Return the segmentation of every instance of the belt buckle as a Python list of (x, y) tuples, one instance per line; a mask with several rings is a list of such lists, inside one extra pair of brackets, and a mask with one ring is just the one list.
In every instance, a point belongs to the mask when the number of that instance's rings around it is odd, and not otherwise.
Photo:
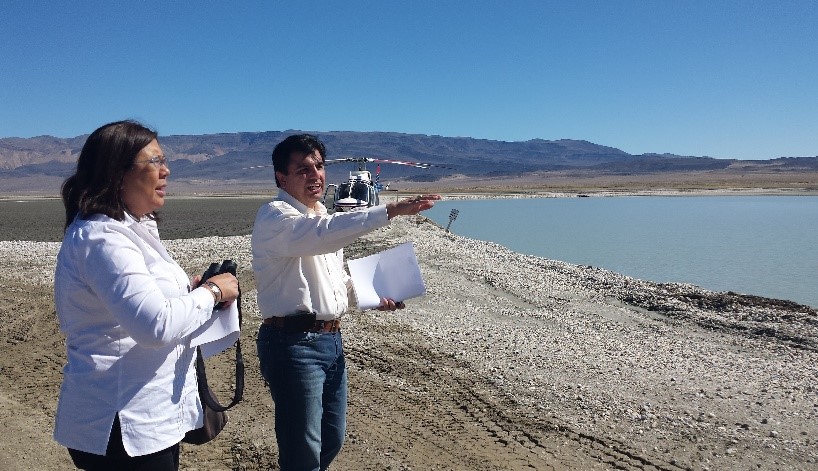
[(316, 320), (312, 332), (328, 333), (337, 332), (339, 329), (336, 328), (337, 323), (337, 319), (332, 319), (330, 320)]
[(316, 320), (316, 312), (311, 312), (303, 311), (293, 316), (294, 320), (296, 327), (297, 325), (296, 331), (307, 332), (313, 332), (315, 328)]
[(333, 320), (316, 320), (314, 328), (314, 332), (326, 333), (331, 331), (332, 323), (333, 325)]

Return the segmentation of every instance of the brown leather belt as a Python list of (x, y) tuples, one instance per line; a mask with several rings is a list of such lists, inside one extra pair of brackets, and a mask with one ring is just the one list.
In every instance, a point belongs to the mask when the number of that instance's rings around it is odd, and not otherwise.
[(284, 331), (295, 332), (331, 333), (340, 331), (340, 319), (328, 320), (317, 320), (311, 319), (307, 322), (300, 316), (286, 316), (282, 317), (272, 317), (263, 319), (263, 323)]

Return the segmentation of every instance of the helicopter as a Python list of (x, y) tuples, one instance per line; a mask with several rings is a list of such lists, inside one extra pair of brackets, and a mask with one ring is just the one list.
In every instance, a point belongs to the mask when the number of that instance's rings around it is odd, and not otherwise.
[[(450, 168), (445, 166), (427, 163), (363, 157), (351, 157), (336, 159), (326, 160), (325, 165), (347, 162), (357, 163), (357, 169), (349, 171), (349, 177), (347, 181), (339, 184), (330, 184), (326, 186), (323, 202), (325, 206), (330, 207), (335, 211), (347, 212), (378, 205), (380, 192), (389, 190), (389, 185), (380, 182), (380, 163), (410, 166), (416, 168), (427, 169), (431, 167)], [(366, 169), (366, 163), (370, 162), (377, 163), (374, 180), (370, 171)]]

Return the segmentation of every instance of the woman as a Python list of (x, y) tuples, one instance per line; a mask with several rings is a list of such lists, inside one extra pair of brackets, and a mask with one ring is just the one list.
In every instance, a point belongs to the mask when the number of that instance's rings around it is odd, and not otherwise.
[(76, 467), (83, 469), (129, 469), (176, 470), (179, 463), (179, 443), (186, 432), (202, 425), (202, 412), (195, 373), (195, 349), (189, 347), (189, 335), (210, 318), (217, 301), (233, 302), (239, 294), (237, 280), (230, 274), (217, 275), (195, 289), (200, 277), (191, 280), (165, 250), (158, 237), (155, 211), (162, 207), (170, 171), (155, 132), (131, 120), (104, 125), (89, 136), (79, 157), (75, 174), (63, 183), (62, 196), (66, 212), (66, 231), (57, 262), (54, 287), (57, 316), (66, 339), (67, 359), (56, 417), (54, 438), (68, 449)]

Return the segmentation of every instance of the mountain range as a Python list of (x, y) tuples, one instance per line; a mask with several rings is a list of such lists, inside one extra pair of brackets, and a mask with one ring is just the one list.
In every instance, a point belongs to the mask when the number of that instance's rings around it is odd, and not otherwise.
[[(327, 146), (329, 159), (364, 157), (425, 162), (442, 166), (421, 169), (397, 165), (384, 166), (382, 175), (392, 181), (434, 181), (455, 175), (484, 178), (517, 176), (538, 172), (580, 171), (586, 174), (624, 175), (671, 172), (710, 171), (739, 167), (756, 170), (785, 171), (818, 171), (818, 156), (802, 157), (783, 157), (764, 161), (656, 154), (633, 155), (618, 149), (581, 140), (534, 140), (511, 142), (470, 138), (384, 132), (340, 132), (315, 132)], [(271, 182), (273, 175), (270, 156), (275, 145), (287, 136), (302, 131), (279, 131), (226, 133), (221, 134), (160, 136), (159, 141), (171, 163), (172, 179), (191, 182), (214, 180), (241, 182)], [(78, 156), (87, 135), (70, 138), (43, 136), (28, 138), (0, 138), (0, 183), (9, 188), (23, 179), (35, 186), (41, 183), (53, 189), (55, 179), (63, 179), (72, 173)], [(328, 165), (328, 181), (343, 178), (354, 164)]]

